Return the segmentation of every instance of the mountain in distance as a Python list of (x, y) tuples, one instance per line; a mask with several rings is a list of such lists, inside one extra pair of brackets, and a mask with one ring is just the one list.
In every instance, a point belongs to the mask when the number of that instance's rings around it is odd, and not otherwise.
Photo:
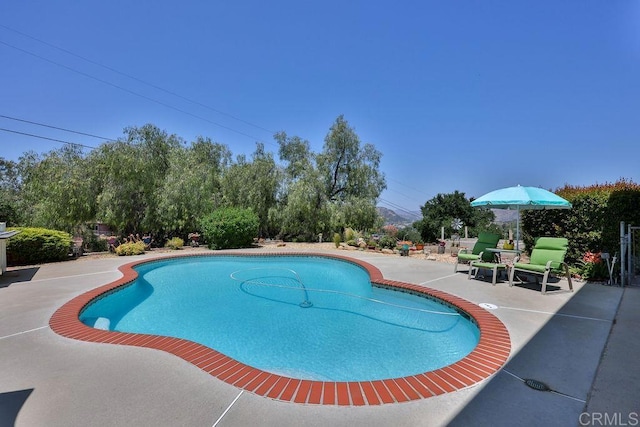
[[(384, 218), (384, 225), (393, 225), (403, 227), (412, 225), (413, 223), (421, 218), (417, 213), (413, 215), (407, 212), (398, 213), (390, 209), (379, 206), (375, 209), (377, 209), (378, 214)], [(494, 223), (501, 224), (515, 222), (518, 216), (517, 210), (492, 209), (495, 215)]]
[(383, 207), (379, 206), (376, 208), (379, 215), (384, 218), (384, 225), (406, 226), (410, 225), (421, 217), (417, 214), (413, 215), (407, 212), (398, 213), (390, 209)]

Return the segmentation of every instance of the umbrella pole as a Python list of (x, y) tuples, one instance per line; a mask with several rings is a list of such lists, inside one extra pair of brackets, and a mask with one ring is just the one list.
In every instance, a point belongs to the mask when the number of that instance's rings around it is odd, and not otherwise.
[(519, 204), (517, 208), (516, 228), (516, 250), (519, 250), (519, 242), (520, 238), (519, 227), (520, 207)]

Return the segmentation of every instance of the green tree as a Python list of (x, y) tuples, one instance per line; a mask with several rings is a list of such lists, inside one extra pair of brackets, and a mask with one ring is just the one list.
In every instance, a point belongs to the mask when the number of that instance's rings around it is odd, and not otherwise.
[(309, 241), (314, 241), (319, 233), (328, 234), (329, 226), (331, 219), (330, 207), (323, 198), (319, 181), (307, 178), (294, 183), (289, 187), (287, 195), (287, 202), (278, 213), (271, 211), (272, 222), (279, 221), (282, 236), (296, 240)]
[(359, 138), (343, 117), (339, 115), (326, 137), (323, 150), (319, 155), (310, 152), (309, 143), (297, 137), (288, 137), (284, 132), (274, 135), (280, 146), (279, 153), (281, 160), (285, 162), (285, 176), (281, 201), (283, 206), (280, 214), (272, 213), (272, 217), (278, 217), (283, 225), (283, 233), (298, 238), (315, 239), (320, 232), (329, 237), (333, 232), (341, 232), (343, 228), (350, 227), (360, 230), (372, 229), (379, 222), (375, 207), (377, 198), (386, 187), (384, 176), (379, 170), (381, 155), (372, 144), (361, 145)]
[(315, 155), (311, 152), (309, 142), (296, 136), (290, 137), (284, 132), (274, 134), (274, 138), (280, 147), (278, 153), (281, 161), (285, 161), (286, 165), (284, 169), (285, 176), (283, 177), (286, 182), (294, 182), (305, 177), (309, 171), (315, 169)]
[(380, 229), (384, 225), (384, 220), (379, 214), (373, 202), (369, 199), (352, 196), (343, 201), (331, 204), (331, 229), (335, 231), (342, 230), (347, 227), (353, 227), (362, 231), (371, 231)]
[(164, 181), (169, 171), (171, 152), (185, 143), (175, 135), (169, 135), (150, 123), (140, 128), (132, 127), (125, 129), (125, 139), (101, 145), (95, 152), (93, 157), (94, 169), (101, 178), (101, 190), (98, 200), (98, 218), (120, 232), (130, 233), (162, 229), (162, 222), (157, 208), (160, 192), (164, 187)]
[(225, 206), (244, 208), (251, 208), (258, 217), (259, 221), (259, 236), (268, 236), (274, 231), (269, 228), (269, 211), (276, 206), (278, 189), (282, 174), (275, 162), (272, 154), (265, 151), (263, 143), (258, 143), (251, 162), (247, 161), (244, 155), (237, 156), (237, 161), (226, 171), (222, 178), (222, 193)]
[(322, 153), (317, 156), (316, 163), (325, 187), (325, 195), (329, 201), (344, 201), (352, 197), (357, 197), (363, 200), (375, 201), (386, 187), (384, 176), (379, 170), (379, 166), (382, 154), (372, 145), (368, 143), (361, 147), (359, 137), (341, 114), (336, 120), (326, 137)]
[(434, 242), (440, 237), (441, 227), (445, 227), (445, 236), (451, 236), (455, 231), (452, 227), (452, 221), (456, 218), (460, 219), (464, 225), (468, 226), (471, 235), (476, 235), (481, 231), (488, 229), (495, 216), (491, 210), (474, 208), (470, 204), (471, 201), (466, 198), (464, 193), (456, 191), (454, 193), (446, 194), (439, 194), (424, 204), (421, 208), (423, 218), (415, 223), (414, 227), (420, 230), (421, 235), (425, 242)]
[(25, 218), (26, 223), (32, 226), (62, 230), (72, 233), (77, 232), (81, 224), (94, 218), (96, 211), (95, 201), (97, 193), (90, 175), (87, 158), (83, 154), (80, 146), (73, 145), (66, 145), (61, 148), (50, 152), (40, 157), (34, 153), (27, 153), (21, 159), (20, 165), (23, 187), (22, 195)]
[(15, 162), (6, 160), (0, 157), (0, 219), (5, 222), (10, 226), (21, 224), (22, 218), (20, 205), (21, 197), (20, 175), (18, 170), (18, 166)]
[(231, 154), (227, 146), (212, 142), (209, 138), (199, 137), (188, 147), (173, 147), (169, 155), (169, 167), (159, 195), (157, 208), (161, 229), (154, 231), (169, 235), (177, 234), (185, 236), (190, 232), (198, 230), (200, 219), (222, 205), (222, 176), (229, 166), (231, 159)]

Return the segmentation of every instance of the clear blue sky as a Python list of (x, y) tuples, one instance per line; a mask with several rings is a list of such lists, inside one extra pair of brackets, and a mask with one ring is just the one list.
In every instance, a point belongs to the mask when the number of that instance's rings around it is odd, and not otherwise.
[[(497, 188), (519, 184), (555, 189), (566, 184), (582, 186), (625, 178), (640, 182), (640, 0), (495, 1), (241, 1), (76, 2), (42, 0), (0, 3), (0, 115), (116, 139), (126, 127), (152, 123), (191, 142), (199, 134), (228, 145), (234, 154), (252, 154), (257, 140), (265, 143), (267, 150), (277, 153), (272, 133), (282, 130), (309, 140), (314, 151), (320, 152), (329, 127), (342, 113), (363, 141), (374, 144), (383, 154), (381, 167), (389, 183), (379, 205), (415, 211), (438, 193), (462, 192), (474, 198)], [(0, 157), (16, 161), (27, 149), (43, 154), (63, 144), (0, 131)], [(95, 146), (103, 141), (0, 117), (0, 128)]]

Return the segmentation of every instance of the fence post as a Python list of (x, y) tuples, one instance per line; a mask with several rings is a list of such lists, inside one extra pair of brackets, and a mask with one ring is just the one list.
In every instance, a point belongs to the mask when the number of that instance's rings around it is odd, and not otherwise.
[(625, 225), (624, 221), (620, 221), (620, 258), (621, 268), (620, 277), (621, 281), (620, 282), (622, 287), (626, 286), (625, 285), (626, 279), (626, 246)]

